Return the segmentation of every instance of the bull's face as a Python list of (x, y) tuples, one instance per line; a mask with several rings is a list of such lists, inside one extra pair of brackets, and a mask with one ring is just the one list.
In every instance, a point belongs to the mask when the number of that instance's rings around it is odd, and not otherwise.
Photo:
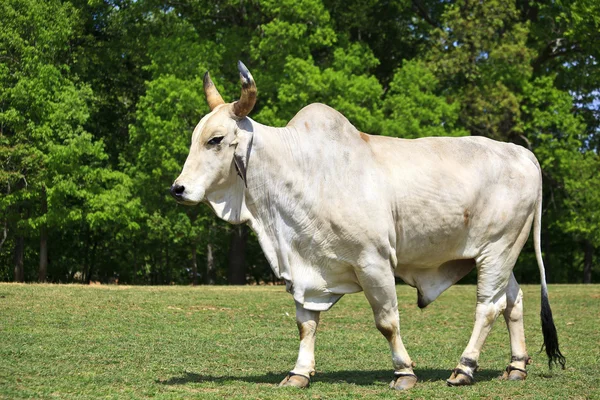
[(194, 205), (204, 200), (208, 194), (225, 188), (236, 180), (238, 175), (245, 181), (246, 168), (245, 161), (248, 147), (251, 141), (248, 132), (242, 128), (248, 125), (246, 117), (253, 107), (256, 100), (256, 87), (252, 76), (244, 65), (239, 61), (238, 66), (242, 84), (242, 94), (239, 101), (232, 103), (225, 103), (215, 87), (207, 72), (204, 77), (204, 89), (211, 112), (200, 121), (194, 130), (189, 153), (180, 176), (176, 179), (171, 188), (171, 193), (179, 203), (190, 205)]

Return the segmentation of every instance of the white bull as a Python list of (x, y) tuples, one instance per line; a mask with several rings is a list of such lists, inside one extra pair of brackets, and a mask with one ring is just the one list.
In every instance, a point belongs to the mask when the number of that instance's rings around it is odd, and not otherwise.
[(395, 275), (418, 290), (418, 305), (423, 308), (475, 267), (478, 272), (475, 325), (466, 349), (447, 382), (451, 385), (472, 384), (482, 346), (497, 316), (503, 314), (509, 329), (512, 357), (504, 375), (506, 379), (525, 380), (528, 361), (523, 326), (522, 292), (511, 271), (533, 225), (535, 251), (541, 275), (542, 299), (542, 327), (549, 364), (553, 361), (564, 365), (549, 305), (540, 245), (542, 183), (540, 167), (534, 155), (525, 148), (480, 137), (403, 139), (367, 135), (358, 131), (342, 114), (327, 106), (315, 103), (304, 108), (282, 129), (262, 125), (247, 117), (257, 99), (254, 79), (243, 64), (238, 64), (243, 89), (240, 101), (225, 104), (207, 73), (204, 88), (211, 111), (194, 129), (189, 155), (171, 190), (178, 202), (185, 204), (208, 203), (219, 217), (233, 224), (247, 223), (256, 232), (261, 246), (276, 276), (284, 279), (296, 303), (296, 316), (301, 338), (297, 363), (281, 385), (307, 387), (315, 371), (314, 344), (320, 312), (327, 310), (345, 294), (364, 291), (374, 313), (376, 326), (390, 343), (394, 373), (393, 388), (410, 389), (417, 381), (411, 360), (401, 340), (395, 286)]

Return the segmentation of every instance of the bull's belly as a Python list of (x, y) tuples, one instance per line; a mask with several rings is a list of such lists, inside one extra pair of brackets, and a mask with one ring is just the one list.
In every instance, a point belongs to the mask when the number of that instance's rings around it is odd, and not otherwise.
[(442, 293), (465, 276), (474, 268), (476, 264), (473, 258), (450, 260), (435, 266), (415, 265), (408, 265), (404, 264), (398, 265), (394, 272), (396, 276), (400, 278), (406, 283), (418, 290), (418, 305), (422, 308), (432, 302)]
[(420, 234), (416, 232), (412, 238), (398, 246), (397, 262), (394, 274), (409, 285), (416, 288), (419, 294), (419, 306), (423, 307), (435, 300), (444, 291), (462, 278), (474, 268), (475, 264), (474, 259), (479, 251), (477, 244), (469, 238), (469, 231), (465, 229), (455, 229), (452, 235), (445, 232), (431, 232)]

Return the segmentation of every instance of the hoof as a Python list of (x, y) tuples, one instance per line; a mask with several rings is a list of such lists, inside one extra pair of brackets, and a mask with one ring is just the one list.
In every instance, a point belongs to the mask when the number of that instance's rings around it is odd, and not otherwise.
[(449, 379), (446, 381), (448, 386), (458, 386), (473, 385), (475, 382), (473, 376), (462, 370), (457, 368), (452, 373)]
[(290, 387), (305, 388), (309, 387), (310, 383), (310, 378), (305, 376), (291, 373), (290, 373), (280, 382), (279, 387)]
[(413, 374), (406, 373), (401, 375), (395, 375), (394, 380), (392, 380), (390, 384), (390, 388), (397, 390), (407, 390), (413, 388), (417, 382), (417, 376)]
[(502, 380), (519, 381), (525, 380), (527, 376), (527, 371), (523, 369), (517, 368), (510, 365), (509, 365), (504, 372), (501, 378)]

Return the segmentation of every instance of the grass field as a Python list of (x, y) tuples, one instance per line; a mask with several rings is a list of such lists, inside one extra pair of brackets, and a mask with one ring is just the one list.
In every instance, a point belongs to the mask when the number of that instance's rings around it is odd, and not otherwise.
[(600, 286), (550, 285), (549, 292), (562, 351), (567, 358), (567, 369), (549, 371), (544, 354), (537, 353), (542, 342), (539, 318), (539, 286), (525, 286), (525, 325), (528, 349), (534, 360), (525, 382), (505, 382), (498, 379), (510, 358), (509, 339), (503, 319), (498, 320), (482, 352), (476, 386), (455, 388), (447, 387), (445, 382), (465, 346), (472, 329), (475, 297), (475, 286), (454, 286), (423, 311), (417, 308), (415, 289), (398, 286), (403, 341), (414, 361), (420, 381), (412, 391), (399, 393), (387, 388), (392, 374), (388, 344), (375, 328), (369, 306), (362, 294), (345, 296), (331, 311), (322, 314), (317, 339), (317, 372), (310, 389), (276, 388), (277, 384), (294, 365), (298, 346), (293, 300), (281, 287), (152, 287), (0, 284), (0, 398), (151, 398), (169, 399), (190, 398), (297, 399), (380, 398), (600, 398)]

